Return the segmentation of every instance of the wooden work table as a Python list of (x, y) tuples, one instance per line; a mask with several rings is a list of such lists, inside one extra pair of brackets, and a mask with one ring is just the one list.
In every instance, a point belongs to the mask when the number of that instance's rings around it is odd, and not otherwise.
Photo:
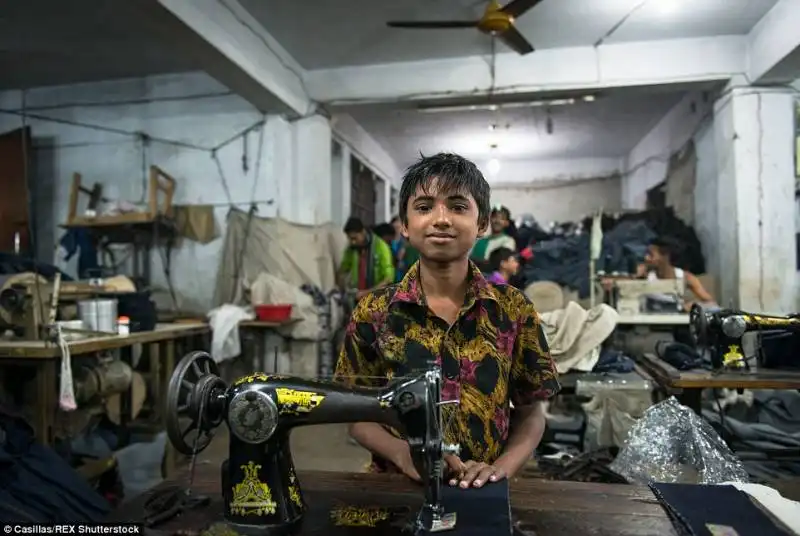
[(645, 354), (634, 358), (638, 364), (647, 371), (654, 380), (669, 394), (676, 394), (683, 404), (699, 412), (702, 390), (708, 388), (747, 389), (763, 389), (786, 390), (800, 389), (800, 371), (768, 369), (734, 370), (724, 370), (716, 371), (696, 369), (685, 371), (680, 371), (653, 354)]
[[(209, 332), (209, 326), (204, 323), (178, 323), (176, 324), (158, 324), (154, 330), (137, 332), (126, 335), (113, 335), (93, 337), (68, 342), (71, 355), (78, 355), (116, 349), (136, 344), (145, 344), (183, 337), (205, 334)], [(39, 341), (1, 340), (0, 345), (0, 358), (51, 359), (61, 357), (61, 350), (57, 344)]]
[[(648, 488), (623, 485), (551, 481), (516, 478), (511, 483), (512, 516), (522, 536), (534, 533), (538, 536), (585, 534), (600, 536), (649, 536), (677, 534), (665, 512)], [(422, 489), (402, 476), (329, 472), (302, 472), (298, 474), (309, 507), (300, 535), (331, 536), (357, 534), (396, 534), (390, 530), (340, 527), (330, 521), (330, 511), (334, 505), (369, 507), (407, 508), (412, 511), (421, 505)], [(154, 530), (170, 532), (181, 530), (190, 533), (198, 533), (213, 523), (222, 521), (223, 508), (218, 465), (198, 465), (192, 493), (210, 496), (212, 501), (210, 507), (178, 517)], [(112, 514), (108, 522), (141, 522), (149, 492), (126, 503)], [(184, 486), (188, 479), (183, 474), (181, 479), (164, 482), (159, 488), (177, 484)]]
[[(194, 342), (199, 338), (205, 339), (211, 330), (206, 323), (178, 323), (173, 324), (159, 324), (154, 330), (132, 333), (128, 335), (111, 335), (103, 337), (94, 337), (68, 342), (71, 357), (112, 350), (122, 350), (122, 359), (131, 364), (131, 349), (134, 345), (142, 344), (149, 357), (150, 393), (154, 409), (153, 419), (160, 421), (160, 410), (170, 377), (178, 359), (183, 356), (180, 352), (208, 348), (206, 342)], [(27, 341), (1, 340), (0, 345), (0, 366), (32, 367), (35, 371), (35, 387), (36, 414), (32, 423), (38, 439), (48, 445), (54, 442), (54, 426), (58, 408), (58, 372), (62, 355), (58, 345), (42, 341)], [(122, 396), (121, 428), (126, 429), (130, 405), (130, 396)], [(173, 449), (168, 449), (168, 469), (175, 464)]]

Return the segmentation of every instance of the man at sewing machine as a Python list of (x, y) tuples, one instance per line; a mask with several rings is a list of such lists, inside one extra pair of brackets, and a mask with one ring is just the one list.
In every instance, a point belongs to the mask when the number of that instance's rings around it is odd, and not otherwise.
[(348, 238), (349, 245), (344, 253), (339, 270), (339, 285), (358, 290), (356, 295), (359, 299), (371, 290), (394, 282), (394, 264), (390, 246), (364, 226), (363, 222), (358, 218), (350, 217), (344, 227), (344, 231)]
[[(643, 264), (638, 267), (637, 277), (646, 278), (650, 281), (660, 279), (670, 279), (683, 280), (687, 289), (691, 291), (699, 303), (713, 303), (714, 299), (695, 275), (673, 265), (673, 261), (678, 245), (668, 238), (655, 238), (649, 245)], [(687, 301), (684, 306), (688, 312), (693, 302)]]
[[(461, 458), (447, 457), (451, 485), (476, 487), (514, 475), (528, 460), (541, 439), (546, 421), (540, 403), (560, 391), (557, 374), (533, 304), (518, 290), (507, 285), (491, 286), (468, 257), (478, 235), (488, 227), (490, 188), (475, 164), (455, 154), (439, 154), (423, 158), (406, 170), (399, 197), (403, 234), (420, 253), (420, 261), (413, 265), (400, 283), (367, 293), (353, 313), (335, 373), (339, 380), (362, 385), (376, 385), (427, 367), (433, 361), (441, 366), (443, 377), (443, 400), (460, 400), (460, 404), (443, 406), (446, 440), (461, 444)], [(419, 479), (411, 459), (408, 444), (380, 425), (360, 422), (350, 427), (353, 438), (373, 453), (373, 471), (400, 471), (412, 478)]]

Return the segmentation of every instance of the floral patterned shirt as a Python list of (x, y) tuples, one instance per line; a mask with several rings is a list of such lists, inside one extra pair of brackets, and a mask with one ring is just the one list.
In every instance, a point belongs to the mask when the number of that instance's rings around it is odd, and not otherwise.
[[(428, 309), (419, 280), (419, 263), (411, 267), (400, 283), (375, 290), (360, 300), (351, 317), (336, 368), (336, 379), (354, 385), (381, 387), (394, 378), (409, 376), (427, 369), (430, 362), (440, 364), (443, 375), (443, 400), (460, 399), (460, 405), (443, 405), (443, 418), (446, 424), (445, 439), (461, 445), (461, 459), (492, 463), (501, 455), (509, 434), (510, 404), (522, 406), (553, 397), (560, 389), (557, 372), (533, 304), (516, 287), (490, 285), (475, 265), (470, 265), (470, 283), (464, 304), (455, 323), (451, 326)], [(375, 469), (391, 469), (384, 460), (373, 459)]]

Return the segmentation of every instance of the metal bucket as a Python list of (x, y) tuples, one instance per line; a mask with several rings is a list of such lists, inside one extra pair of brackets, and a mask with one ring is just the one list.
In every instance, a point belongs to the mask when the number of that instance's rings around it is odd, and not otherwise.
[(118, 312), (116, 299), (98, 299), (82, 301), (78, 303), (79, 317), (83, 322), (86, 329), (93, 331), (112, 333), (117, 333)]

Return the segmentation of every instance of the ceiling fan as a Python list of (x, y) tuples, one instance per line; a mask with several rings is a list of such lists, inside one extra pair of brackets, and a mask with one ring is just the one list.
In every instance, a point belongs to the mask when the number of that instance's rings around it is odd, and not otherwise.
[(387, 26), (394, 28), (423, 29), (452, 29), (475, 28), (484, 33), (498, 38), (519, 54), (524, 55), (534, 51), (533, 47), (517, 29), (514, 24), (515, 19), (519, 17), (540, 3), (543, 0), (514, 0), (503, 6), (496, 0), (490, 0), (483, 15), (479, 20), (471, 21), (387, 21)]

